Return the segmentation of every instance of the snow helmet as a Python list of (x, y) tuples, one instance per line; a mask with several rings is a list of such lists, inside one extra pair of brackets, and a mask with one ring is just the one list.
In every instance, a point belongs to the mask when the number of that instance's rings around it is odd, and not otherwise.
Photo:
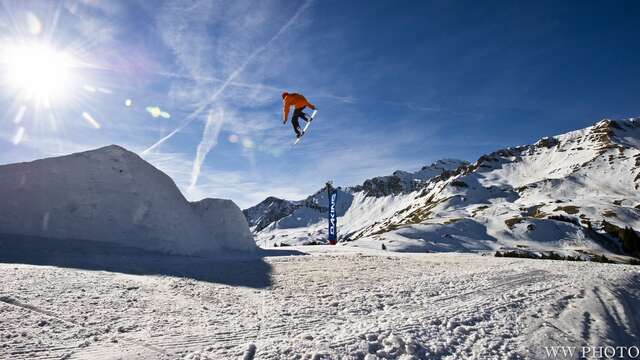
[(288, 94), (288, 92), (283, 92), (282, 95), (283, 100)]

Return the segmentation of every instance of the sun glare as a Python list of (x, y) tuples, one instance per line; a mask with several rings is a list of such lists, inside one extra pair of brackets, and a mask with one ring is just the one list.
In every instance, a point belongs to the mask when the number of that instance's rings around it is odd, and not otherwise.
[(63, 98), (67, 93), (72, 81), (70, 69), (73, 64), (69, 55), (44, 44), (20, 44), (6, 46), (1, 57), (4, 64), (5, 80), (7, 85), (26, 99), (32, 99), (39, 103), (47, 104), (51, 101)]
[[(0, 5), (5, 11), (0, 10), (0, 30), (0, 102), (7, 105), (5, 111), (10, 113), (5, 118), (12, 119), (13, 135), (12, 143), (17, 146), (28, 142), (33, 144), (42, 141), (48, 144), (52, 138), (61, 143), (60, 137), (65, 136), (70, 127), (80, 126), (99, 131), (104, 125), (100, 122), (109, 117), (101, 113), (99, 101), (108, 101), (107, 97), (117, 97), (107, 85), (113, 80), (103, 75), (107, 72), (118, 75), (107, 65), (94, 62), (94, 43), (81, 41), (81, 37), (64, 36), (68, 31), (59, 32), (59, 27), (65, 22), (57, 20), (63, 6), (57, 6), (58, 11), (54, 14), (52, 19), (42, 21), (34, 12), (23, 10), (23, 5), (17, 0), (13, 10), (10, 3)], [(129, 108), (134, 102), (128, 101), (124, 105)]]

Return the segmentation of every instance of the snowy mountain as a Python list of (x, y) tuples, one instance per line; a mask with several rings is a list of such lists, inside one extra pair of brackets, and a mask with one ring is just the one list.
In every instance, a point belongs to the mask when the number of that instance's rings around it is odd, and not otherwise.
[(443, 159), (423, 168), (419, 171), (413, 173), (399, 170), (394, 172), (391, 176), (376, 177), (365, 181), (362, 185), (351, 188), (351, 192), (356, 192), (363, 191), (368, 196), (380, 197), (412, 192), (418, 189), (420, 185), (429, 180), (444, 173), (455, 170), (461, 166), (467, 164), (465, 161), (452, 159)]
[[(361, 185), (345, 190), (339, 189), (339, 210), (347, 210), (350, 204), (351, 194), (361, 192), (371, 197), (381, 197), (392, 195), (406, 194), (416, 190), (420, 185), (434, 177), (453, 170), (468, 163), (461, 160), (446, 159), (440, 160), (413, 173), (398, 170), (389, 176), (378, 177), (367, 180)], [(284, 218), (296, 213), (291, 219), (285, 220), (285, 223), (292, 224), (293, 219), (304, 219), (306, 225), (311, 224), (323, 217), (328, 205), (324, 190), (321, 190), (301, 201), (290, 201), (273, 197), (269, 197), (253, 207), (243, 210), (251, 228), (256, 232), (260, 232), (271, 224), (275, 223)], [(303, 216), (302, 212), (309, 216)], [(283, 222), (280, 226), (286, 226)]]
[(180, 192), (171, 178), (135, 154), (121, 147), (113, 145), (95, 150), (25, 163), (20, 163), (0, 166), (0, 237), (11, 240), (13, 236), (33, 236), (48, 239), (66, 239), (70, 241), (97, 241), (148, 250), (179, 254), (216, 254), (227, 250), (244, 251), (255, 250), (256, 246), (245, 219), (237, 206), (229, 200), (207, 199), (190, 204)]
[[(338, 194), (337, 214), (342, 217), (348, 214), (355, 215), (352, 206), (355, 194), (356, 204), (360, 204), (363, 208), (377, 203), (372, 209), (373, 213), (366, 216), (355, 216), (351, 221), (352, 225), (357, 227), (361, 222), (376, 216), (380, 206), (384, 208), (387, 198), (391, 196), (395, 199), (411, 193), (428, 183), (433, 178), (450, 173), (461, 166), (468, 165), (467, 161), (447, 159), (437, 161), (431, 165), (425, 166), (417, 172), (395, 171), (392, 175), (377, 177), (366, 180), (363, 184), (345, 189), (337, 188)], [(318, 222), (322, 224), (327, 212), (328, 202), (325, 190), (322, 189), (303, 200), (297, 201), (290, 201), (272, 197), (267, 198), (257, 205), (243, 211), (253, 231), (259, 235), (265, 235), (276, 229), (296, 229), (302, 231), (309, 226), (315, 232), (297, 236), (295, 243), (325, 243), (326, 234), (323, 225), (316, 229)], [(344, 230), (344, 223), (340, 226)], [(366, 197), (367, 201), (362, 202)], [(360, 221), (355, 217), (360, 217)], [(283, 236), (288, 237), (288, 233)]]
[[(380, 248), (382, 242), (388, 250), (403, 251), (467, 252), (502, 251), (533, 253), (552, 251), (567, 255), (587, 256), (598, 254), (613, 256), (617, 254), (640, 255), (635, 229), (640, 228), (640, 118), (621, 121), (603, 120), (590, 127), (565, 134), (541, 139), (535, 144), (504, 149), (482, 156), (473, 165), (451, 160), (438, 162), (416, 173), (396, 172), (392, 175), (368, 180), (362, 185), (342, 190), (338, 197), (341, 207), (338, 219), (339, 239), (351, 245)], [(326, 235), (326, 215), (322, 209), (315, 210), (303, 204), (288, 202), (297, 208), (270, 217), (271, 225), (253, 228), (258, 242), (267, 245), (312, 243), (323, 242)], [(321, 191), (304, 201), (326, 205), (326, 194)], [(244, 211), (250, 222), (261, 210), (255, 207)]]
[(296, 208), (302, 205), (302, 202), (289, 201), (273, 197), (269, 197), (260, 203), (249, 209), (243, 210), (243, 213), (247, 219), (249, 225), (257, 231), (260, 231), (273, 222), (291, 214)]

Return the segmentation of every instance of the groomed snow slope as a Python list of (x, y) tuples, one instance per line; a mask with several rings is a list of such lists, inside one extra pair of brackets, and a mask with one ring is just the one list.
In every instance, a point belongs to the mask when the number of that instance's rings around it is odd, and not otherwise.
[[(554, 137), (540, 139), (536, 144), (500, 150), (483, 156), (473, 165), (462, 164), (454, 171), (440, 171), (418, 180), (409, 192), (396, 185), (403, 182), (407, 173), (396, 171), (397, 176), (375, 178), (361, 186), (344, 189), (350, 206), (337, 218), (340, 241), (350, 241), (350, 245), (380, 248), (382, 244), (393, 251), (449, 251), (478, 252), (504, 250), (535, 253), (552, 251), (568, 255), (587, 257), (597, 253), (611, 256), (622, 253), (618, 239), (605, 233), (607, 224), (620, 228), (629, 227), (640, 231), (640, 118), (621, 121), (603, 120), (593, 126)], [(299, 244), (324, 242), (326, 237), (326, 211), (307, 211), (296, 210), (256, 232), (256, 239), (261, 245)], [(320, 198), (316, 203), (326, 203), (326, 195), (319, 191)], [(292, 218), (298, 226), (282, 226), (293, 224)]]
[(25, 163), (20, 163), (0, 166), (0, 234), (24, 235), (42, 237), (44, 242), (48, 238), (78, 241), (97, 241), (155, 251), (179, 254), (203, 254), (212, 255), (228, 250), (255, 250), (256, 246), (249, 231), (246, 221), (237, 206), (229, 201), (209, 199), (193, 204), (187, 201), (170, 178), (135, 154), (121, 147), (113, 145), (95, 150)]
[[(296, 249), (312, 254), (308, 256), (267, 257), (263, 260), (272, 268), (269, 284), (258, 287), (230, 285), (220, 282), (199, 281), (184, 276), (128, 275), (124, 268), (119, 272), (81, 270), (57, 267), (0, 263), (0, 359), (20, 359), (197, 359), (201, 360), (250, 359), (548, 359), (553, 346), (573, 347), (574, 355), (556, 359), (578, 359), (583, 346), (638, 346), (640, 342), (640, 273), (637, 266), (485, 257), (465, 254), (402, 254), (343, 246), (308, 246)], [(230, 268), (249, 277), (261, 263), (246, 260), (205, 264), (219, 274)], [(140, 259), (118, 259), (126, 266), (137, 268)], [(206, 266), (201, 262), (184, 258), (185, 267)]]

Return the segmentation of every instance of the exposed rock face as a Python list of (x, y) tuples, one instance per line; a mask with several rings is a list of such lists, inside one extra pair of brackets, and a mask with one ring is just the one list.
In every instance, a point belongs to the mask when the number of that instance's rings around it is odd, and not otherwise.
[(365, 181), (361, 186), (353, 188), (353, 191), (364, 191), (368, 196), (379, 197), (394, 194), (399, 194), (409, 190), (414, 186), (412, 182), (403, 181), (403, 179), (397, 176), (390, 176), (376, 177)]
[(269, 197), (253, 207), (243, 210), (243, 213), (249, 223), (250, 227), (254, 228), (254, 231), (260, 231), (270, 224), (283, 218), (291, 214), (296, 208), (300, 207), (300, 202), (290, 201), (281, 199), (274, 197)]
[[(149, 250), (180, 254), (216, 254), (229, 249), (254, 249), (246, 222), (240, 221), (240, 211), (221, 200), (206, 200), (205, 205), (191, 205), (182, 195), (171, 178), (135, 154), (121, 147), (113, 145), (95, 150), (30, 162), (0, 166), (0, 234), (28, 235), (48, 238), (101, 241)], [(217, 224), (214, 229), (202, 219), (213, 221)], [(218, 205), (230, 211), (213, 210)]]
[(441, 175), (446, 172), (453, 171), (462, 166), (469, 165), (466, 161), (451, 159), (439, 160), (430, 165), (424, 167), (419, 171), (413, 173), (399, 170), (395, 171), (391, 176), (376, 177), (365, 181), (362, 185), (349, 188), (353, 192), (364, 191), (367, 196), (380, 197), (412, 192), (419, 188), (420, 186), (434, 178)]
[(554, 146), (558, 145), (558, 141), (554, 138), (546, 137), (539, 139), (534, 145), (538, 147), (541, 147), (550, 148)]

